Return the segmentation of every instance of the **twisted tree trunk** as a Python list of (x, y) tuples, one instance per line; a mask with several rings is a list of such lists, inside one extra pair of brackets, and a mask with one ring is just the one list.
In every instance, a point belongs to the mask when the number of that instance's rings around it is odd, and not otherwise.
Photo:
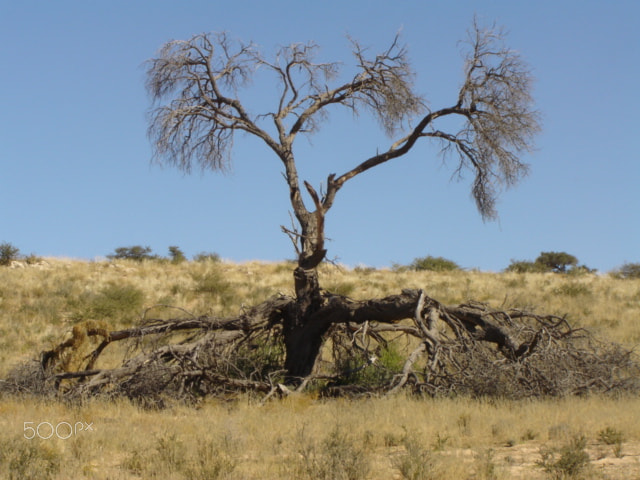
[(284, 321), (284, 338), (286, 351), (285, 366), (289, 380), (295, 382), (311, 373), (322, 344), (322, 339), (331, 324), (323, 317), (322, 313), (325, 303), (320, 286), (317, 267), (323, 260), (326, 254), (324, 247), (324, 212), (316, 193), (306, 181), (305, 185), (311, 194), (316, 204), (316, 211), (311, 213), (307, 212), (300, 212), (298, 217), (302, 226), (301, 243), (302, 247), (298, 257), (298, 267), (293, 271), (296, 301), (291, 313)]

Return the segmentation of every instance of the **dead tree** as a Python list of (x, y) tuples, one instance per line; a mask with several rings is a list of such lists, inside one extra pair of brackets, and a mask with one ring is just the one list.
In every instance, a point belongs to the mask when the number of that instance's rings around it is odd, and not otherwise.
[[(152, 317), (155, 309), (148, 310), (142, 323), (134, 328), (108, 332), (93, 322), (78, 324), (70, 337), (55, 348), (43, 353), (40, 361), (19, 368), (6, 380), (4, 389), (79, 398), (97, 394), (129, 397), (148, 405), (159, 406), (166, 396), (194, 400), (204, 395), (225, 395), (243, 391), (258, 392), (267, 398), (275, 393), (286, 394), (313, 386), (327, 395), (362, 394), (393, 392), (407, 388), (430, 396), (458, 394), (510, 398), (575, 395), (593, 392), (606, 393), (637, 392), (640, 388), (640, 366), (636, 354), (617, 345), (598, 341), (582, 329), (573, 329), (565, 318), (512, 309), (498, 311), (478, 302), (446, 307), (419, 290), (405, 290), (399, 294), (380, 299), (360, 301), (322, 291), (324, 317), (314, 319), (325, 334), (320, 338), (332, 344), (327, 365), (317, 365), (313, 372), (292, 384), (290, 373), (283, 368), (286, 341), (283, 331), (286, 319), (297, 312), (297, 299), (282, 295), (271, 298), (235, 317), (225, 318), (181, 316), (167, 320)], [(99, 357), (108, 346), (121, 341), (131, 341), (130, 352), (120, 365), (97, 367)], [(404, 356), (400, 366), (395, 369), (375, 361), (393, 342), (401, 343)], [(89, 349), (80, 348), (82, 341), (89, 345)], [(65, 368), (72, 364), (79, 365), (76, 369)]]
[[(335, 353), (356, 354), (383, 347), (394, 331), (407, 337), (411, 352), (403, 368), (386, 383), (386, 389), (398, 389), (409, 384), (422, 391), (451, 391), (468, 389), (468, 361), (514, 365), (532, 393), (564, 391), (539, 369), (530, 372), (532, 359), (547, 349), (577, 353), (574, 332), (559, 319), (515, 312), (497, 312), (473, 304), (447, 308), (419, 291), (406, 291), (386, 298), (357, 301), (322, 290), (317, 268), (325, 259), (325, 218), (341, 190), (352, 178), (410, 153), (419, 142), (436, 141), (442, 154), (455, 158), (457, 174), (472, 173), (471, 192), (482, 218), (495, 218), (495, 199), (501, 188), (515, 185), (528, 169), (520, 157), (532, 148), (539, 125), (531, 93), (533, 76), (519, 54), (504, 45), (504, 34), (495, 28), (483, 29), (475, 21), (468, 35), (463, 77), (458, 95), (442, 108), (432, 110), (413, 88), (414, 76), (406, 50), (397, 36), (386, 50), (374, 55), (352, 40), (356, 74), (349, 78), (340, 77), (340, 64), (316, 62), (317, 46), (312, 43), (287, 45), (269, 60), (255, 45), (234, 42), (225, 34), (202, 34), (185, 41), (169, 41), (147, 64), (147, 88), (156, 106), (150, 111), (149, 136), (155, 148), (154, 159), (189, 172), (195, 167), (223, 171), (230, 161), (234, 136), (239, 130), (260, 139), (282, 164), (296, 227), (283, 230), (293, 242), (298, 258), (293, 274), (295, 297), (276, 297), (233, 318), (221, 319), (204, 317), (148, 320), (136, 328), (103, 334), (87, 331), (88, 338), (101, 338), (80, 371), (55, 371), (74, 343), (62, 344), (43, 356), (43, 366), (54, 375), (54, 384), (74, 383), (69, 392), (90, 392), (107, 388), (131, 392), (162, 388), (185, 392), (247, 389), (269, 391), (281, 383), (298, 388), (313, 380), (335, 389), (340, 387), (340, 373), (313, 371), (323, 346), (330, 338)], [(342, 172), (327, 175), (324, 192), (299, 177), (293, 146), (297, 139), (317, 131), (332, 109), (341, 108), (373, 114), (391, 140), (387, 149), (355, 161)], [(258, 69), (272, 73), (279, 85), (272, 112), (252, 112), (240, 95)], [(162, 336), (166, 341), (141, 350), (116, 369), (95, 368), (96, 360), (107, 346), (121, 339), (146, 339)], [(267, 375), (251, 362), (252, 353), (267, 346), (276, 354)], [(460, 119), (458, 131), (439, 129), (444, 118)], [(166, 336), (178, 334), (178, 343), (167, 343)], [(610, 386), (616, 381), (604, 375), (603, 383)]]
[[(324, 335), (332, 324), (340, 321), (321, 290), (316, 267), (326, 258), (324, 221), (340, 189), (351, 179), (377, 166), (405, 155), (421, 140), (432, 139), (441, 143), (443, 152), (457, 155), (459, 172), (468, 169), (475, 175), (472, 192), (482, 217), (495, 217), (495, 196), (498, 185), (513, 185), (528, 169), (518, 158), (521, 153), (531, 149), (533, 136), (539, 130), (537, 113), (532, 107), (531, 87), (532, 79), (527, 67), (517, 53), (504, 47), (501, 32), (473, 25), (469, 39), (469, 52), (465, 60), (465, 77), (457, 98), (449, 106), (436, 110), (427, 109), (425, 100), (413, 91), (414, 74), (405, 49), (397, 36), (387, 50), (371, 57), (357, 42), (352, 42), (357, 73), (345, 82), (336, 81), (340, 64), (315, 62), (317, 47), (313, 44), (296, 44), (280, 49), (273, 60), (268, 60), (254, 45), (235, 44), (224, 34), (198, 35), (187, 41), (169, 41), (148, 64), (147, 87), (153, 99), (160, 104), (152, 113), (149, 134), (155, 146), (155, 158), (189, 172), (195, 165), (220, 171), (229, 161), (235, 131), (243, 131), (260, 138), (283, 164), (292, 208), (299, 228), (287, 231), (294, 241), (298, 259), (294, 274), (296, 305), (283, 321), (286, 352), (285, 367), (291, 377), (305, 377), (311, 372)], [(394, 139), (387, 150), (360, 161), (340, 175), (330, 173), (326, 180), (326, 190), (322, 195), (309, 183), (299, 178), (293, 146), (299, 136), (313, 134), (332, 108), (345, 107), (356, 112), (367, 110), (377, 117), (387, 134)], [(272, 72), (280, 85), (276, 110), (251, 114), (239, 97), (240, 88), (248, 82), (258, 67)], [(458, 133), (438, 130), (438, 119), (452, 116), (462, 119), (464, 124)], [(388, 314), (397, 319), (406, 317), (406, 312), (400, 309)], [(305, 204), (302, 193), (303, 186), (311, 199), (312, 205)]]

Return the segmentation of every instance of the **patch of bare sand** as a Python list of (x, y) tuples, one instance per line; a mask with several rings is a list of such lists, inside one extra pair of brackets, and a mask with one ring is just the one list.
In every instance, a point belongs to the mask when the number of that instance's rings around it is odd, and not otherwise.
[[(588, 444), (585, 450), (590, 458), (590, 473), (594, 473), (593, 478), (605, 478), (609, 480), (625, 480), (640, 479), (640, 443), (623, 443), (619, 456), (616, 456), (615, 446), (598, 443)], [(494, 449), (493, 461), (503, 473), (506, 478), (517, 480), (528, 480), (545, 479), (549, 477), (538, 464), (541, 459), (541, 450), (549, 446), (532, 442), (508, 447), (501, 447)]]

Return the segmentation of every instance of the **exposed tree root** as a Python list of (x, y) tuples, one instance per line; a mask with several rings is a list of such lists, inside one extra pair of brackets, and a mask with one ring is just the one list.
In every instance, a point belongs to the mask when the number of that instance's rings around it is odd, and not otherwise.
[[(1, 388), (74, 398), (97, 395), (124, 396), (154, 405), (166, 397), (193, 399), (206, 395), (227, 395), (242, 391), (256, 392), (269, 397), (312, 388), (327, 395), (393, 393), (405, 389), (433, 396), (459, 394), (516, 398), (594, 393), (616, 393), (640, 390), (640, 366), (636, 354), (617, 345), (596, 341), (585, 329), (572, 329), (565, 318), (517, 310), (496, 310), (478, 302), (446, 307), (419, 290), (405, 290), (400, 294), (374, 300), (359, 301), (323, 292), (322, 306), (294, 339), (302, 344), (317, 340), (323, 345), (314, 361), (313, 372), (299, 379), (285, 369), (285, 345), (287, 324), (295, 314), (297, 306), (295, 299), (284, 295), (271, 298), (234, 318), (191, 317), (183, 310), (182, 317), (163, 319), (150, 317), (155, 309), (148, 309), (139, 327), (107, 332), (103, 325), (90, 322), (74, 327), (73, 335), (53, 349), (42, 353), (38, 370), (34, 365), (15, 370)], [(127, 354), (113, 367), (101, 366), (102, 355), (111, 344), (128, 341)]]

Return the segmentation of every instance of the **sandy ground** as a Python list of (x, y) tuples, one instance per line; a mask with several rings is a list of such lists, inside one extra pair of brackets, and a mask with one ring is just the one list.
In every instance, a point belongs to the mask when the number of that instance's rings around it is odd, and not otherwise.
[[(623, 443), (619, 458), (614, 454), (615, 445), (599, 444), (587, 444), (586, 450), (591, 460), (591, 471), (593, 478), (601, 478), (615, 480), (635, 480), (640, 479), (640, 444)], [(502, 447), (494, 451), (494, 462), (501, 467), (507, 478), (514, 479), (546, 479), (550, 477), (536, 464), (541, 460), (540, 450), (544, 448), (541, 444), (528, 443), (511, 447)]]
[[(617, 480), (640, 480), (640, 443), (624, 443), (619, 457), (614, 454), (614, 446), (599, 443), (587, 445), (586, 450), (590, 458), (590, 466), (574, 478), (583, 480), (590, 479)], [(531, 441), (523, 444), (495, 448), (491, 449), (491, 462), (494, 466), (495, 478), (503, 480), (547, 480), (553, 477), (540, 466), (541, 450), (546, 447), (541, 443)], [(447, 457), (453, 463), (460, 463), (461, 480), (470, 480), (478, 478), (487, 478), (486, 474), (476, 471), (479, 465), (477, 452), (470, 449), (448, 449), (440, 453), (443, 457)], [(387, 479), (402, 480), (402, 476), (397, 470), (393, 468), (388, 456), (382, 461), (376, 462), (371, 477), (377, 479)], [(384, 457), (378, 457), (380, 461)]]
[[(615, 453), (614, 445), (599, 444), (588, 444), (585, 450), (591, 459), (589, 468), (576, 478), (589, 478), (613, 480), (640, 480), (640, 444), (623, 443), (619, 458)], [(534, 442), (507, 447), (500, 447), (492, 450), (492, 461), (496, 468), (497, 477), (518, 480), (541, 480), (550, 478), (549, 474), (539, 465), (541, 458), (541, 451), (546, 445)], [(477, 452), (461, 449), (446, 452), (469, 464), (469, 478), (474, 478), (481, 475), (476, 475), (473, 469), (477, 467)]]

